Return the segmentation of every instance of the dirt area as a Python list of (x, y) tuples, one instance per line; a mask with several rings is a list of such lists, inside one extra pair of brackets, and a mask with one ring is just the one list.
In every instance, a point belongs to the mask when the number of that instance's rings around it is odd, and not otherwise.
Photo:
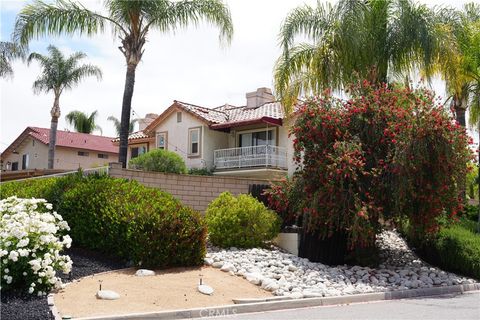
[[(179, 268), (157, 271), (156, 276), (139, 277), (135, 275), (135, 269), (125, 269), (86, 277), (77, 282), (71, 283), (54, 296), (55, 305), (62, 316), (69, 315), (73, 318), (106, 315), (115, 315), (144, 312), (152, 312), (233, 304), (232, 298), (256, 298), (272, 296), (270, 292), (265, 291), (259, 287), (252, 284), (240, 277), (232, 276), (227, 273), (211, 267), (198, 268)], [(120, 295), (120, 299), (111, 301), (96, 299), (96, 293), (99, 288), (99, 280), (102, 280), (102, 289), (115, 291)], [(211, 296), (204, 295), (198, 292), (197, 288), (200, 276), (202, 275), (203, 283), (213, 287), (215, 291)]]

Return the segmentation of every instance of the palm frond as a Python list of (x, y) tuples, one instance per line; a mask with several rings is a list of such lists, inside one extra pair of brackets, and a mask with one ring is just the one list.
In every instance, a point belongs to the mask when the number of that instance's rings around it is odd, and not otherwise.
[(109, 19), (87, 9), (81, 5), (67, 0), (57, 0), (55, 4), (50, 4), (39, 0), (35, 0), (34, 2), (25, 6), (18, 15), (15, 24), (13, 37), (17, 43), (26, 44), (32, 39), (38, 38), (45, 35), (49, 36), (63, 34), (84, 34), (91, 36), (98, 32), (104, 31), (106, 21), (114, 22)]
[(102, 134), (102, 128), (96, 124), (96, 119), (99, 112), (95, 111), (88, 115), (84, 112), (75, 110), (76, 111), (72, 111), (65, 116), (66, 122), (72, 125), (77, 132), (86, 133), (90, 134), (97, 129)]
[(25, 59), (25, 57), (27, 52), (27, 48), (16, 43), (12, 42), (8, 42), (0, 41), (0, 76), (1, 78), (13, 75), (13, 70), (11, 64), (12, 61), (16, 59)]

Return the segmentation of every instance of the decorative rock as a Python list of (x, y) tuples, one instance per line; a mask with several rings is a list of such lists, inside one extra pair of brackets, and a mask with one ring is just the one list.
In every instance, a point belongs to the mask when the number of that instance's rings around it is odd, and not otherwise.
[(204, 258), (204, 263), (207, 265), (212, 265), (214, 262), (215, 261), (211, 258)]
[(278, 289), (279, 289), (279, 285), (278, 285), (277, 281), (276, 281), (272, 279), (266, 278), (262, 280), (261, 287), (265, 290), (270, 291), (274, 291)]
[(297, 267), (293, 265), (289, 265), (288, 268), (289, 271), (293, 272), (297, 271), (298, 268)]
[(208, 285), (202, 284), (203, 285), (198, 285), (198, 287), (197, 288), (200, 293), (207, 295), (212, 295), (214, 291), (214, 289)]
[(224, 262), (222, 261), (215, 261), (212, 265), (212, 267), (217, 268), (221, 268), (223, 266)]
[(99, 290), (96, 295), (98, 299), (107, 300), (116, 300), (120, 298), (120, 296), (117, 292), (110, 290)]
[(232, 271), (235, 269), (234, 265), (228, 262), (227, 262), (223, 264), (221, 268), (221, 271), (227, 272)]
[(247, 273), (246, 275), (245, 273), (246, 280), (253, 284), (258, 285), (262, 282), (262, 280), (263, 276), (261, 274), (257, 273)]
[(140, 269), (136, 271), (135, 275), (138, 276), (142, 277), (145, 276), (154, 276), (155, 274), (156, 273), (152, 270), (144, 269)]

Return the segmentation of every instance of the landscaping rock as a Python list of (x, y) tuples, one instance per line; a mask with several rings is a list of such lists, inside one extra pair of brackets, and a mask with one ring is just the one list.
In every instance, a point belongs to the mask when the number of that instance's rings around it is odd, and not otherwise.
[(272, 292), (277, 296), (287, 296), (294, 299), (305, 297), (324, 297), (351, 294), (397, 290), (449, 285), (474, 282), (474, 280), (443, 271), (427, 264), (417, 257), (408, 247), (405, 241), (395, 231), (385, 231), (377, 236), (377, 245), (380, 251), (381, 263), (378, 268), (345, 265), (331, 266), (313, 262), (282, 251), (274, 247), (270, 250), (257, 248), (225, 250), (212, 247), (208, 248), (208, 260), (213, 266), (231, 274), (242, 276), (252, 284), (259, 285), (264, 289)]
[(135, 275), (138, 276), (154, 276), (155, 274), (156, 273), (152, 270), (144, 269), (140, 269), (136, 271)]
[(120, 298), (120, 296), (117, 292), (110, 290), (99, 290), (96, 295), (98, 299), (107, 300), (116, 300)]
[(203, 285), (198, 285), (198, 287), (197, 288), (200, 293), (207, 295), (212, 295), (214, 291), (215, 290), (211, 287), (207, 285), (201, 284)]

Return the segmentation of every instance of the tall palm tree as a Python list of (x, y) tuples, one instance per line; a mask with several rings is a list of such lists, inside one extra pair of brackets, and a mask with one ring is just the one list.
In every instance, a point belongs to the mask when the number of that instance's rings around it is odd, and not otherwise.
[(437, 26), (441, 43), (436, 64), (436, 71), (440, 73), (445, 81), (446, 87), (446, 91), (450, 94), (451, 102), (451, 108), (455, 111), (456, 119), (462, 126), (466, 126), (466, 121), (465, 114), (472, 97), (475, 97), (474, 93), (475, 83), (479, 81), (480, 77), (480, 71), (478, 71), (480, 38), (479, 34), (480, 18), (480, 5), (472, 3), (464, 5), (463, 10), (459, 10), (450, 8), (444, 8), (439, 12)]
[(41, 74), (33, 84), (33, 89), (36, 94), (54, 92), (54, 102), (51, 111), (51, 125), (49, 141), (48, 158), (48, 168), (53, 169), (54, 165), (54, 161), (58, 120), (60, 116), (60, 97), (64, 90), (71, 89), (78, 84), (85, 78), (89, 76), (94, 76), (101, 80), (102, 73), (98, 67), (88, 64), (79, 65), (80, 61), (87, 56), (81, 52), (77, 52), (66, 58), (59, 49), (51, 45), (47, 48), (50, 55), (44, 55), (34, 52), (30, 54), (27, 60), (29, 65), (34, 59), (40, 64), (41, 70)]
[[(279, 39), (283, 52), (277, 61), (274, 72), (274, 79), (276, 92), (289, 110), (300, 94), (320, 94), (327, 88), (343, 90), (346, 85), (360, 79), (366, 79), (375, 84), (389, 81), (392, 77), (399, 76), (404, 77), (416, 68), (424, 70), (430, 76), (436, 48), (436, 41), (433, 12), (424, 5), (415, 4), (408, 0), (377, 0), (373, 1), (341, 0), (335, 5), (318, 3), (316, 7), (304, 5), (293, 10), (286, 18), (280, 30)], [(305, 38), (310, 42), (296, 43), (298, 36)]]
[(8, 42), (0, 41), (0, 78), (5, 78), (9, 76), (13, 75), (13, 70), (11, 64), (12, 61), (19, 58), (24, 59), (27, 51), (25, 47), (12, 42)]
[[(108, 121), (112, 121), (115, 128), (116, 133), (117, 131), (117, 136), (120, 136), (120, 134), (122, 127), (119, 120), (116, 118), (118, 117), (110, 116), (107, 118)], [(128, 133), (132, 133), (135, 129), (135, 124), (137, 123), (138, 119), (134, 119), (130, 120), (130, 123), (128, 127)]]
[(233, 32), (232, 21), (228, 7), (219, 0), (182, 0), (178, 1), (158, 0), (139, 1), (123, 0), (108, 0), (104, 2), (107, 11), (107, 15), (91, 11), (80, 4), (74, 3), (68, 0), (59, 0), (54, 4), (49, 4), (38, 0), (33, 3), (24, 7), (17, 18), (14, 33), (14, 38), (21, 43), (28, 43), (31, 39), (39, 36), (56, 34), (86, 34), (91, 36), (99, 32), (104, 32), (107, 24), (111, 26), (114, 32), (119, 38), (121, 44), (119, 48), (125, 58), (127, 69), (122, 104), (119, 160), (125, 168), (127, 163), (128, 132), (130, 121), (131, 104), (135, 80), (135, 72), (144, 52), (144, 47), (149, 31), (156, 29), (161, 32), (169, 32), (181, 27), (185, 27), (190, 24), (197, 25), (202, 19), (219, 27), (220, 31), (220, 39), (225, 39), (230, 42)]
[(89, 115), (81, 111), (74, 110), (68, 113), (65, 118), (67, 122), (74, 127), (75, 131), (82, 133), (90, 134), (97, 129), (102, 135), (102, 130), (100, 126), (96, 124), (96, 120), (98, 113), (96, 110)]

